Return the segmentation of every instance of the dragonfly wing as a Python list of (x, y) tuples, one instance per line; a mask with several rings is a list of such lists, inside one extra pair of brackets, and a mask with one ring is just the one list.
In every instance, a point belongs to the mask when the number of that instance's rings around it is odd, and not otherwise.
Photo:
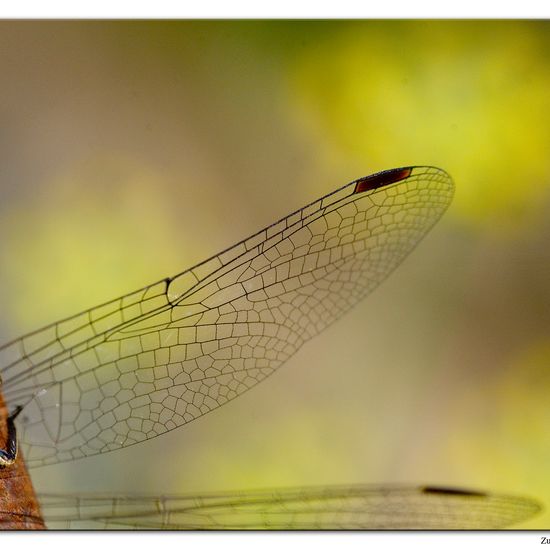
[(277, 530), (360, 529), (498, 529), (514, 525), (535, 515), (541, 508), (537, 502), (530, 498), (426, 487), (416, 488), (395, 486), (381, 487), (353, 485), (337, 487), (316, 487), (229, 493), (201, 496), (177, 496), (158, 498), (140, 496), (128, 497), (91, 496), (87, 497), (46, 495), (40, 497), (43, 513), (48, 527), (56, 529), (80, 528), (85, 529), (174, 529), (191, 530), (268, 529)]
[(271, 374), (306, 342), (348, 311), (388, 276), (413, 249), (449, 206), (455, 187), (446, 172), (429, 166), (390, 170), (357, 180), (301, 209), (243, 241), (187, 271), (23, 337), (0, 349), (5, 398), (11, 405), (25, 405), (18, 428), (28, 464), (32, 466), (74, 459), (121, 448), (155, 437), (201, 416), (238, 396)]

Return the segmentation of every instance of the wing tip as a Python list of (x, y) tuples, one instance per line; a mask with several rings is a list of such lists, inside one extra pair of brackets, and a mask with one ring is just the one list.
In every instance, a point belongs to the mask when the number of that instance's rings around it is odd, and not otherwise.
[(362, 193), (366, 191), (372, 190), (392, 184), (403, 180), (409, 177), (411, 174), (413, 167), (401, 167), (403, 168), (398, 168), (386, 170), (358, 179), (355, 186), (354, 194)]
[(423, 494), (433, 494), (453, 496), (485, 497), (489, 496), (485, 492), (449, 487), (429, 486), (425, 486), (420, 489)]
[(443, 169), (433, 166), (408, 166), (385, 170), (360, 178), (354, 182), (355, 184), (353, 194), (358, 194), (384, 187), (405, 180), (415, 174), (418, 170), (422, 170), (435, 173), (438, 172), (446, 176), (452, 186), (453, 185), (451, 176)]

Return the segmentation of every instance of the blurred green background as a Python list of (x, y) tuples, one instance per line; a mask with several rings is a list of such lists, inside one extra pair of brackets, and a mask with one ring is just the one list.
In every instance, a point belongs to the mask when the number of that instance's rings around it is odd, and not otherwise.
[(421, 245), (382, 286), (342, 320), (308, 344), (275, 375), (228, 405), (178, 430), (144, 444), (106, 455), (33, 471), (37, 491), (138, 491), (156, 494), (331, 483), (425, 483), (461, 486), (537, 497), (549, 510), (522, 527), (550, 527), (550, 221), (550, 70), (550, 23), (528, 21), (136, 22), (0, 22), (0, 190), (0, 335), (3, 341), (187, 268), (349, 181), (381, 169), (412, 164), (431, 164), (449, 171), (456, 183), (456, 198), (449, 211)]

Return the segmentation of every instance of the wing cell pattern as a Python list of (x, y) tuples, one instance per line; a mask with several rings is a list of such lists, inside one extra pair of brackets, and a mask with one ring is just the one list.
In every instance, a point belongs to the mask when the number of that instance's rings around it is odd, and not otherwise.
[(41, 496), (43, 514), (49, 529), (114, 529), (251, 530), (267, 529), (271, 530), (374, 529), (499, 529), (517, 524), (534, 516), (542, 509), (535, 500), (523, 497), (462, 492), (430, 491), (425, 488), (403, 487), (379, 487), (353, 485), (338, 487), (316, 487), (229, 493), (201, 496), (178, 496), (158, 498), (139, 496), (131, 497), (93, 496), (89, 497), (45, 495)]
[(25, 406), (18, 420), (18, 432), (28, 466), (39, 466), (115, 450), (161, 435), (208, 413), (256, 385), (284, 364), (302, 345), (348, 311), (385, 279), (415, 247), (449, 206), (455, 187), (446, 172), (433, 167), (413, 167), (388, 171), (357, 180), (299, 210), (245, 240), (185, 272), (38, 330), (0, 348), (4, 397), (11, 406)]

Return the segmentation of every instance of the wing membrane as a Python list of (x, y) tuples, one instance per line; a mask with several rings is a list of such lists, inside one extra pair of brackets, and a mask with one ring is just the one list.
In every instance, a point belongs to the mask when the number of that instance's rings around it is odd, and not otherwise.
[(384, 280), (413, 249), (444, 212), (453, 197), (453, 183), (446, 173), (430, 166), (390, 170), (357, 180), (301, 209), (243, 241), (187, 271), (24, 336), (0, 348), (4, 396), (10, 405), (25, 405), (17, 428), (28, 465), (35, 466), (64, 461), (122, 448), (159, 435), (194, 420), (243, 393), (274, 372), (306, 342), (345, 313)]
[(188, 530), (269, 529), (275, 530), (308, 529), (500, 529), (528, 519), (540, 511), (541, 507), (535, 500), (523, 497), (424, 487), (379, 487), (352, 485), (336, 487), (315, 487), (214, 494), (203, 496), (176, 496), (157, 498), (143, 496), (123, 497), (100, 495), (87, 497), (47, 495), (40, 496), (44, 516), (49, 528), (58, 529), (78, 528), (85, 529), (176, 529)]

